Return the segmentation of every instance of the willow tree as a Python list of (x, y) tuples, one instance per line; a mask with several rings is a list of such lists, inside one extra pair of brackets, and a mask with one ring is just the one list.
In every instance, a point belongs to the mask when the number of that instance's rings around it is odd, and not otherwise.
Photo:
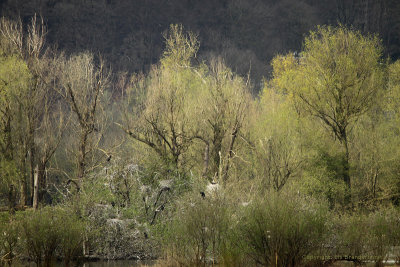
[[(280, 80), (287, 92), (295, 97), (299, 112), (305, 112), (318, 118), (340, 143), (343, 151), (343, 179), (350, 190), (351, 186), (350, 173), (349, 135), (351, 127), (359, 117), (370, 109), (383, 87), (383, 76), (384, 66), (381, 62), (382, 49), (380, 41), (377, 37), (363, 36), (358, 32), (352, 31), (342, 26), (337, 28), (327, 27), (321, 27), (316, 31), (311, 33), (305, 40), (303, 50), (298, 58), (291, 55), (277, 57), (274, 64), (280, 67), (274, 71), (275, 79)], [(281, 64), (276, 63), (281, 60)]]
[(207, 69), (207, 73), (204, 84), (197, 93), (196, 101), (194, 105), (198, 107), (194, 111), (193, 121), (199, 126), (198, 138), (204, 142), (205, 146), (204, 151), (202, 175), (210, 180), (221, 180), (225, 182), (228, 178), (228, 173), (234, 157), (238, 154), (237, 147), (238, 140), (246, 123), (245, 119), (248, 112), (251, 101), (251, 97), (249, 88), (244, 80), (233, 72), (225, 65), (221, 59), (217, 59), (211, 61)]
[(390, 129), (389, 133), (393, 133), (396, 141), (395, 143), (393, 142), (391, 146), (387, 147), (393, 149), (390, 154), (391, 158), (395, 161), (390, 163), (394, 168), (393, 172), (395, 179), (391, 182), (389, 187), (391, 192), (387, 195), (392, 196), (393, 200), (400, 201), (400, 182), (398, 178), (398, 172), (397, 168), (400, 156), (398, 153), (398, 145), (400, 141), (398, 133), (398, 129), (400, 128), (400, 60), (398, 60), (389, 65), (388, 72), (388, 90), (386, 106), (386, 115), (388, 115), (388, 121), (390, 121)]
[(244, 121), (245, 113), (250, 97), (245, 82), (224, 65), (221, 60), (213, 60), (210, 64), (200, 63), (195, 59), (199, 46), (197, 38), (194, 34), (184, 32), (182, 26), (172, 25), (166, 38), (166, 48), (158, 66), (153, 68), (147, 78), (141, 79), (134, 87), (130, 107), (134, 109), (134, 114), (138, 117), (132, 116), (132, 110), (127, 111), (125, 130), (131, 137), (150, 147), (167, 163), (180, 170), (195, 170), (202, 176), (210, 180), (218, 176), (225, 180), (235, 153), (234, 148)]
[(77, 164), (77, 177), (78, 183), (76, 183), (79, 190), (82, 186), (83, 180), (88, 171), (89, 161), (89, 156), (94, 153), (100, 140), (103, 136), (101, 132), (103, 126), (101, 121), (105, 98), (104, 95), (105, 88), (108, 86), (110, 73), (106, 69), (102, 60), (99, 60), (99, 64), (96, 64), (95, 60), (92, 54), (88, 53), (80, 53), (82, 54), (73, 55), (64, 61), (62, 68), (61, 83), (62, 90), (59, 91), (67, 102), (74, 116), (77, 127), (78, 139), (76, 160)]
[[(24, 88), (13, 89), (5, 107), (12, 105), (19, 107), (11, 114), (15, 119), (18, 113), (20, 118), (12, 120), (12, 128), (18, 128), (12, 136), (20, 136), (19, 141), (21, 147), (19, 168), (21, 172), (30, 177), (30, 196), (32, 203), (36, 191), (39, 201), (43, 196), (47, 187), (46, 176), (49, 162), (58, 146), (61, 138), (61, 133), (65, 127), (62, 113), (55, 110), (61, 103), (55, 89), (58, 87), (60, 63), (56, 52), (45, 48), (46, 27), (43, 20), (34, 15), (28, 25), (24, 25), (21, 19), (11, 20), (4, 18), (0, 18), (0, 44), (3, 56), (16, 59), (26, 66), (26, 71), (18, 70), (16, 63), (13, 68), (7, 67), (19, 77), (24, 77), (25, 72), (29, 72), (29, 78)], [(25, 202), (28, 189), (24, 184), (25, 189), (20, 189), (26, 193), (21, 193), (21, 202)], [(34, 181), (36, 176), (39, 184), (35, 191)], [(2, 81), (7, 83), (7, 76)], [(38, 172), (35, 177), (35, 168)], [(10, 86), (9, 80), (7, 86)]]
[(20, 204), (25, 206), (26, 196), (26, 179), (25, 170), (28, 168), (26, 160), (26, 153), (27, 141), (26, 137), (27, 129), (27, 121), (23, 106), (20, 102), (24, 100), (30, 84), (31, 76), (28, 67), (22, 59), (16, 55), (9, 55), (0, 50), (0, 195), (8, 195), (8, 200), (10, 207), (10, 213), (13, 209), (17, 191), (19, 190), (20, 194)]
[(198, 73), (196, 69), (192, 68), (191, 61), (197, 52), (198, 46), (197, 38), (191, 33), (185, 34), (181, 26), (173, 25), (166, 37), (166, 47), (163, 56), (159, 65), (153, 68), (147, 77), (143, 77), (134, 82), (132, 87), (128, 92), (126, 113), (125, 130), (132, 138), (150, 147), (160, 158), (166, 165), (170, 165), (174, 168), (181, 169), (185, 167), (185, 159), (184, 155), (195, 138), (196, 134), (196, 129), (192, 127), (189, 114), (190, 107), (188, 99), (194, 96), (191, 94), (198, 88), (202, 82), (201, 78), (202, 74)]

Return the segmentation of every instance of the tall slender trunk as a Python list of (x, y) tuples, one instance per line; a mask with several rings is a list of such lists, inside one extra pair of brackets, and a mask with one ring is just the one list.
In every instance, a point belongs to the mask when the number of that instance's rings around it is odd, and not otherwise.
[(27, 186), (25, 178), (21, 181), (20, 188), (20, 192), (21, 190), (20, 197), (20, 201), (19, 201), (21, 206), (25, 206), (27, 202)]
[[(35, 170), (35, 155), (36, 151), (35, 150), (33, 141), (30, 140), (29, 143), (30, 149), (29, 147), (30, 160), (29, 158), (30, 176), (30, 203), (33, 203), (34, 188)], [(31, 135), (31, 138), (33, 139), (33, 135)]]
[(228, 173), (230, 164), (230, 160), (232, 159), (233, 155), (233, 150), (236, 138), (239, 130), (239, 126), (237, 125), (235, 125), (231, 136), (231, 140), (228, 151), (228, 155), (225, 167), (223, 179), (223, 182), (227, 182), (226, 181), (228, 177)]
[(4, 138), (5, 144), (3, 153), (4, 153), (6, 159), (11, 160), (12, 160), (14, 156), (13, 155), (14, 148), (12, 136), (11, 116), (11, 112), (9, 108), (7, 106), (6, 109), (5, 114), (7, 114), (7, 118), (4, 130)]
[(212, 159), (211, 172), (211, 174), (214, 178), (218, 173), (218, 175), (222, 175), (219, 172), (220, 169), (221, 159), (222, 141), (223, 137), (222, 129), (218, 126), (214, 126), (214, 131), (213, 144), (211, 155)]
[(209, 143), (207, 142), (205, 147), (203, 161), (203, 166), (202, 177), (204, 177), (204, 179), (207, 175), (209, 164)]
[(343, 146), (344, 144), (345, 154), (343, 164), (343, 179), (346, 184), (349, 190), (350, 189), (351, 189), (350, 169), (349, 162), (350, 160), (349, 155), (349, 151), (347, 139), (345, 139)]
[(38, 193), (38, 197), (39, 203), (43, 201), (44, 195), (47, 187), (47, 183), (46, 170), (47, 160), (44, 158), (39, 162), (38, 167), (38, 186), (39, 188)]
[(33, 193), (32, 206), (34, 210), (37, 210), (38, 206), (39, 198), (39, 178), (38, 179), (39, 172), (39, 168), (37, 164), (34, 170), (34, 178)]
[(8, 196), (9, 211), (10, 215), (16, 214), (15, 213), (15, 200), (16, 192), (15, 188), (13, 184), (12, 183), (9, 187)]
[(78, 166), (78, 180), (79, 188), (82, 188), (83, 179), (85, 174), (86, 168), (86, 156), (87, 152), (86, 150), (89, 131), (85, 129), (84, 128), (81, 132), (80, 142), (79, 147)]
[(28, 178), (26, 174), (26, 165), (27, 157), (25, 156), (20, 162), (20, 167), (22, 174), (22, 175), (19, 186), (20, 186), (20, 197), (19, 202), (21, 206), (25, 206), (27, 203), (28, 196), (27, 187), (27, 178)]
[(46, 162), (42, 160), (35, 166), (34, 173), (34, 180), (33, 195), (32, 206), (35, 210), (37, 209), (39, 204), (43, 201), (45, 189), (46, 187)]
[(350, 159), (348, 141), (346, 128), (342, 132), (342, 140), (341, 140), (343, 145), (345, 154), (343, 160), (343, 180), (347, 186), (344, 200), (346, 205), (351, 203), (351, 186), (350, 167)]

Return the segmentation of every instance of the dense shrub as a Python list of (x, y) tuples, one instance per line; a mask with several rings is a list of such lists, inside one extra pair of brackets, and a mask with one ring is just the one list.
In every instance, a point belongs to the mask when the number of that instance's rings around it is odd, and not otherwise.
[[(156, 176), (150, 185), (143, 181), (151, 180), (138, 165), (132, 163), (118, 162), (113, 161), (105, 168), (87, 177), (78, 199), (73, 200), (69, 203), (77, 213), (86, 219), (88, 232), (92, 233), (87, 236), (85, 243), (86, 253), (92, 256), (110, 260), (121, 259), (140, 259), (153, 258), (158, 255), (159, 249), (151, 234), (151, 225), (160, 222), (169, 208), (170, 201), (176, 186), (176, 181), (171, 179), (158, 181)], [(170, 182), (165, 186), (164, 181)]]
[(59, 235), (59, 250), (62, 257), (64, 261), (66, 266), (70, 266), (69, 265), (71, 261), (79, 259), (82, 255), (82, 245), (84, 240), (84, 236), (85, 228), (86, 223), (82, 220), (76, 215), (69, 212), (63, 211), (59, 213)]
[(330, 245), (333, 249), (329, 254), (336, 255), (344, 255), (351, 256), (352, 258), (361, 262), (367, 259), (376, 261), (379, 265), (383, 260), (387, 259), (392, 248), (400, 245), (399, 226), (399, 212), (392, 208), (380, 208), (378, 211), (366, 213), (356, 212), (333, 217), (330, 229), (331, 237), (329, 241)]
[(315, 203), (312, 199), (307, 199), (296, 195), (283, 193), (271, 193), (265, 197), (253, 199), (250, 204), (246, 203), (233, 206), (232, 201), (228, 201), (221, 191), (211, 197), (207, 196), (203, 198), (194, 193), (187, 197), (182, 198), (177, 207), (176, 214), (163, 234), (164, 248), (170, 260), (176, 265), (203, 265), (216, 262), (226, 266), (239, 266), (260, 265), (269, 266), (278, 263), (279, 266), (295, 266), (303, 262), (304, 258), (314, 250), (320, 247), (325, 238), (327, 213), (327, 208), (323, 205)]
[(33, 260), (39, 267), (44, 259), (44, 261), (46, 266), (50, 266), (52, 259), (60, 241), (59, 224), (58, 218), (53, 215), (53, 208), (45, 208), (36, 212), (32, 211), (27, 211), (20, 219), (23, 241), (24, 239), (24, 246), (26, 251), (32, 260)]
[(18, 240), (18, 236), (19, 230), (17, 221), (10, 220), (9, 216), (1, 216), (0, 221), (0, 267), (2, 262), (7, 263), (11, 263), (16, 255), (17, 251)]
[(222, 193), (218, 192), (202, 197), (198, 192), (194, 192), (185, 196), (178, 201), (175, 214), (163, 233), (162, 240), (164, 250), (171, 261), (173, 265), (196, 266), (204, 265), (208, 263), (214, 263), (220, 259), (224, 248), (229, 228), (231, 211), (229, 210), (227, 202)]
[(25, 251), (34, 262), (39, 266), (44, 262), (44, 266), (50, 266), (57, 252), (59, 250), (62, 257), (63, 257), (67, 265), (70, 261), (78, 256), (80, 252), (80, 248), (82, 244), (82, 238), (84, 230), (84, 224), (77, 216), (67, 209), (59, 207), (48, 207), (35, 211), (27, 211), (18, 218), (21, 229), (21, 238), (22, 238)]
[(238, 227), (238, 234), (242, 237), (239, 245), (243, 250), (245, 254), (257, 264), (265, 266), (275, 265), (282, 266), (296, 266), (302, 262), (306, 256), (314, 250), (321, 246), (326, 230), (325, 224), (327, 219), (326, 214), (327, 210), (324, 205), (318, 204), (311, 199), (303, 198), (297, 195), (282, 193), (270, 193), (268, 196), (255, 200), (245, 209), (244, 214)]
[(368, 241), (367, 242), (368, 250), (379, 264), (381, 262), (387, 258), (390, 249), (393, 244), (391, 238), (393, 230), (394, 222), (392, 215), (385, 210), (381, 210), (376, 212), (372, 213), (366, 218), (368, 227), (369, 228), (367, 234)]
[(352, 256), (355, 260), (362, 255), (366, 254), (367, 248), (367, 239), (368, 227), (365, 216), (361, 214), (354, 215), (348, 214), (343, 214), (339, 215), (335, 215), (331, 217), (331, 221), (329, 227), (330, 237), (327, 242), (329, 249), (326, 253), (335, 256), (341, 255)]

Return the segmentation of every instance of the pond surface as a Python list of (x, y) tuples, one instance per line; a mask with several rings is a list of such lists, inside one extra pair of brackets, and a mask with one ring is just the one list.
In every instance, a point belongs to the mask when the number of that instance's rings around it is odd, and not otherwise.
[[(114, 260), (112, 261), (98, 261), (86, 262), (79, 266), (84, 267), (149, 267), (158, 265), (156, 260), (141, 261), (129, 260)], [(340, 261), (332, 264), (331, 267), (353, 267), (354, 263), (352, 262)], [(36, 264), (23, 262), (24, 263), (15, 263), (11, 266), (16, 267), (36, 267)], [(400, 266), (396, 265), (394, 261), (389, 261), (385, 263), (384, 262), (384, 266)], [(52, 265), (54, 267), (63, 267), (65, 266), (63, 262), (57, 262)], [(369, 267), (373, 267), (376, 265), (370, 261), (363, 266)], [(73, 266), (75, 265), (70, 265)]]
[(124, 260), (119, 260), (117, 261), (101, 261), (91, 262), (87, 262), (82, 265), (84, 267), (115, 267), (132, 266), (136, 267), (143, 266), (152, 266), (156, 264), (156, 261), (144, 261)]
[[(98, 261), (86, 262), (79, 266), (84, 267), (138, 267), (153, 266), (157, 263), (154, 260), (150, 261), (146, 261), (126, 260), (116, 260), (112, 261)], [(11, 267), (21, 267), (25, 266), (30, 267), (36, 267), (36, 264), (35, 264), (31, 262), (30, 263), (24, 262), (14, 262)], [(58, 267), (63, 267), (65, 266), (63, 262), (56, 262), (51, 266)], [(73, 264), (70, 266), (74, 266)]]

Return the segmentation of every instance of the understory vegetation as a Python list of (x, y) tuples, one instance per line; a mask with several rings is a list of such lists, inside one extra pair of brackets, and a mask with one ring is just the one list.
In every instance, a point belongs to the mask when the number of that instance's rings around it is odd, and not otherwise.
[(260, 95), (252, 94), (252, 81), (235, 73), (218, 57), (200, 62), (196, 56), (200, 45), (198, 36), (174, 24), (165, 36), (165, 50), (159, 63), (147, 74), (113, 73), (101, 56), (89, 52), (67, 55), (45, 44), (46, 28), (40, 18), (34, 16), (29, 25), (3, 18), (0, 24), (0, 196), (0, 264), (29, 260), (40, 266), (50, 266), (57, 260), (63, 260), (66, 266), (89, 259), (159, 259), (164, 266), (201, 266), (217, 264), (223, 266), (297, 266), (323, 264), (327, 261), (346, 259), (357, 262), (374, 261), (379, 265), (388, 259), (400, 260), (400, 178), (399, 174), (400, 114), (400, 63), (383, 58), (381, 42), (377, 36), (367, 36), (345, 27), (320, 26), (305, 38), (302, 52), (277, 55), (272, 62), (273, 75), (264, 81)]

